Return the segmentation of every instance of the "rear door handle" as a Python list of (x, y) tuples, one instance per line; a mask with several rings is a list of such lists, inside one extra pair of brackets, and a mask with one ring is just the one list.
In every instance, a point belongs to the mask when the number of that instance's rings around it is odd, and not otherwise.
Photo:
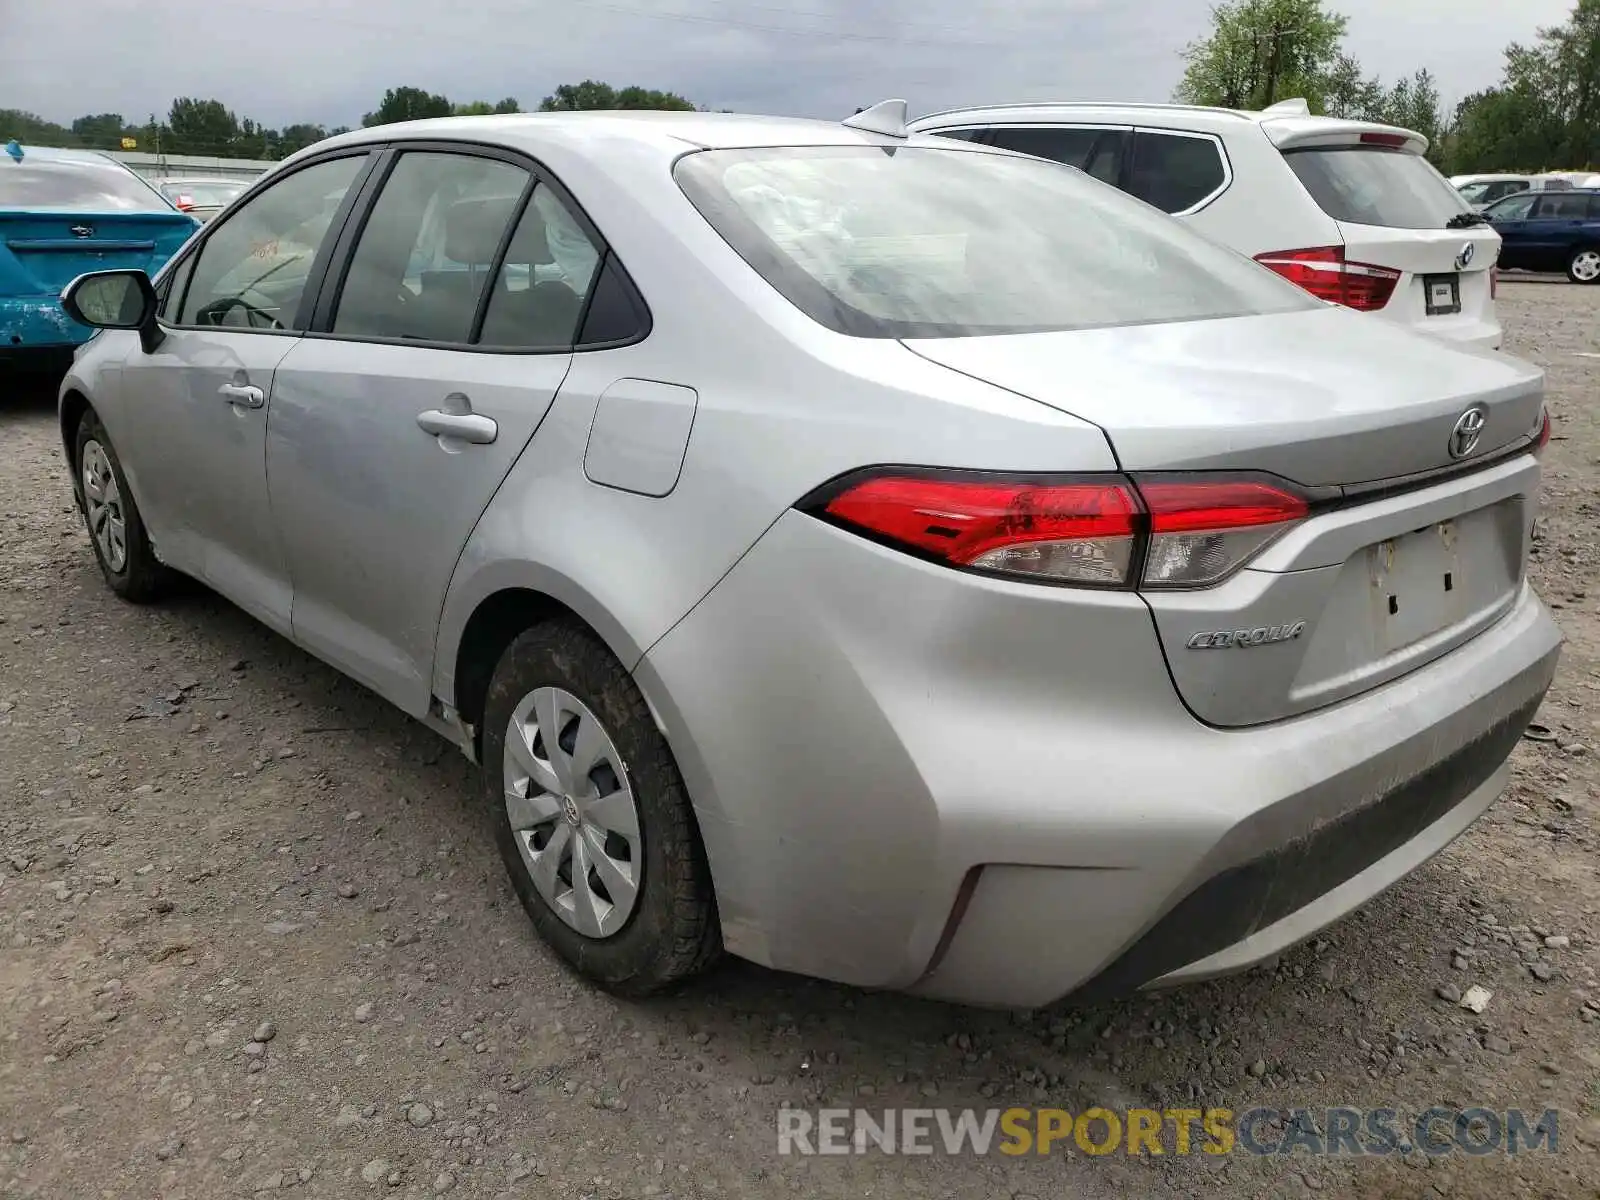
[(217, 392), (232, 405), (245, 408), (258, 409), (264, 406), (265, 396), (262, 389), (253, 385), (228, 383), (220, 386)]
[(498, 429), (497, 424), (492, 418), (474, 413), (458, 414), (432, 408), (417, 415), (417, 425), (426, 432), (438, 438), (448, 437), (474, 444), (490, 444), (496, 440)]

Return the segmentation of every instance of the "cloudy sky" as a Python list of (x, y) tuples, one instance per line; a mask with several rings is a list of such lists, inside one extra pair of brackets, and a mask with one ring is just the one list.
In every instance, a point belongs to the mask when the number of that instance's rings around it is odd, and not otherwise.
[[(356, 124), (389, 86), (410, 84), (461, 100), (515, 96), (530, 108), (556, 84), (589, 78), (679, 91), (702, 105), (746, 111), (833, 117), (890, 95), (907, 97), (914, 112), (967, 103), (1036, 98), (1164, 101), (1180, 73), (1179, 49), (1206, 29), (1212, 0), (794, 0), (296, 0), (0, 0), (0, 107), (21, 107), (62, 122), (88, 112), (117, 111), (134, 120), (165, 111), (173, 95), (214, 97), (265, 124)], [(1426, 65), (1438, 77), (1447, 102), (1496, 81), (1506, 42), (1531, 39), (1537, 26), (1564, 21), (1572, 0), (1334, 0), (1329, 6), (1351, 18), (1347, 47), (1369, 70), (1390, 78)]]

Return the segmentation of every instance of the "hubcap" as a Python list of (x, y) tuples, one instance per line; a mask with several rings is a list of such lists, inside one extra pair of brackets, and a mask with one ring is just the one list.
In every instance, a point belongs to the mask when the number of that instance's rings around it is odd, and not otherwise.
[(108, 567), (114, 572), (121, 573), (127, 562), (126, 529), (122, 498), (106, 451), (97, 440), (88, 440), (83, 449), (82, 475), (88, 528)]
[(1600, 278), (1600, 251), (1591, 251), (1580, 252), (1572, 261), (1572, 274), (1579, 279), (1588, 282)]
[(624, 763), (612, 739), (593, 712), (572, 694), (555, 687), (542, 687), (524, 697), (513, 712), (506, 735), (503, 771), (505, 808), (524, 865), (536, 891), (565, 923), (587, 937), (604, 938), (619, 932), (636, 906), (643, 866), (638, 812)]

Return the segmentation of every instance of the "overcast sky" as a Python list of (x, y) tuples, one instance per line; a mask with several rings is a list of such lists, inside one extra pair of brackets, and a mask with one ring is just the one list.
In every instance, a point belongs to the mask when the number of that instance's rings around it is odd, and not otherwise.
[[(355, 125), (390, 85), (416, 85), (460, 101), (514, 96), (531, 108), (557, 84), (591, 78), (677, 91), (704, 106), (769, 113), (837, 117), (888, 96), (904, 96), (915, 113), (958, 104), (1028, 99), (1166, 100), (1182, 70), (1178, 50), (1205, 31), (1212, 0), (791, 0), (296, 0), (0, 0), (0, 107), (20, 107), (63, 122), (83, 113), (116, 111), (135, 121), (165, 111), (175, 94), (219, 98), (238, 113), (275, 127), (299, 121)], [(1347, 50), (1386, 80), (1425, 65), (1438, 77), (1447, 103), (1497, 80), (1506, 43), (1531, 40), (1538, 26), (1565, 21), (1572, 0), (1333, 0), (1329, 7), (1350, 17)]]

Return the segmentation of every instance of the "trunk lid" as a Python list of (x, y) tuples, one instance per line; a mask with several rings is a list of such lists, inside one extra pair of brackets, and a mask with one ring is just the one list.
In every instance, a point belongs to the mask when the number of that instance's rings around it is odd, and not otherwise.
[(57, 295), (75, 277), (87, 272), (114, 269), (142, 269), (153, 275), (184, 243), (199, 225), (195, 219), (175, 211), (80, 212), (63, 210), (0, 210), (0, 295), (21, 296)]
[[(1529, 454), (1422, 486), (1397, 487), (1400, 479), (1489, 458), (1528, 439), (1543, 414), (1542, 373), (1503, 355), (1460, 349), (1356, 313), (1332, 308), (1291, 314), (1103, 330), (907, 342), (910, 351), (1100, 425), (1125, 471), (1265, 471), (1309, 487), (1340, 489), (1345, 497), (1291, 527), (1254, 560), (1218, 585), (1194, 591), (1145, 591), (1178, 690), (1195, 714), (1212, 725), (1241, 726), (1293, 716), (1378, 686), (1459, 647), (1504, 614), (1519, 592), (1538, 486), (1538, 461)], [(1476, 406), (1484, 418), (1477, 443), (1463, 460), (1449, 448), (1459, 418)]]

